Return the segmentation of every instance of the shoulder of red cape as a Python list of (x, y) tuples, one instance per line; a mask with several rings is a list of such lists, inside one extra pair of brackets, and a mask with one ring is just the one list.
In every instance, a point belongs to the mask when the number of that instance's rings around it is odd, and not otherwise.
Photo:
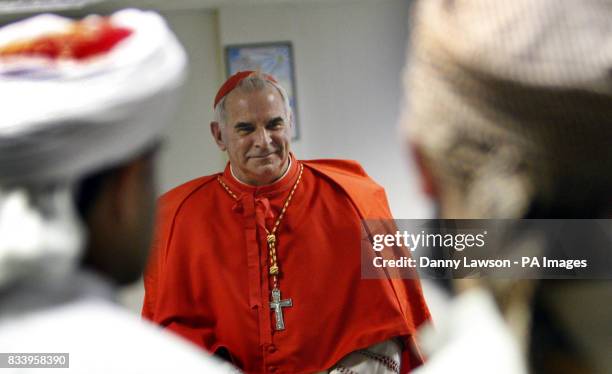
[[(370, 178), (358, 162), (351, 160), (327, 159), (317, 160), (299, 160), (316, 175), (327, 180), (348, 196), (360, 214), (361, 218), (376, 219), (382, 219), (391, 218), (386, 195), (383, 187)], [(171, 217), (178, 213), (181, 207), (194, 193), (216, 181), (219, 173), (194, 179), (176, 187), (164, 194), (159, 200), (160, 215), (162, 219)]]

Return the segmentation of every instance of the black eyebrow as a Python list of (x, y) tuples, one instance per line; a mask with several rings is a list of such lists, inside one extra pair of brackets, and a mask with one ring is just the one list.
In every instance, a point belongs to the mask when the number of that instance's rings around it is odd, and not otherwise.
[(243, 129), (252, 128), (253, 126), (253, 124), (245, 122), (240, 122), (234, 125), (235, 130), (236, 129)]
[(274, 118), (269, 121), (268, 122), (268, 126), (273, 125), (274, 125), (280, 122), (284, 122), (284, 119), (281, 117), (277, 117), (275, 118)]

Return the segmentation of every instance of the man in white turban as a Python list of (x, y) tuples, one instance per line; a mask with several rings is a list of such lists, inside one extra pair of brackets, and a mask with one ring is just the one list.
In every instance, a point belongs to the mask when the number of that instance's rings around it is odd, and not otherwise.
[[(499, 0), (421, 0), (415, 6), (408, 68), (405, 77), (407, 104), (403, 122), (423, 173), (425, 188), (438, 203), (440, 218), (612, 218), (612, 27), (612, 2), (608, 0)], [(426, 334), (423, 344), (430, 359), (420, 372), (526, 373), (527, 357), (532, 370), (539, 373), (585, 372), (608, 372), (612, 369), (610, 324), (612, 287), (609, 282), (530, 280), (500, 282), (483, 278), (468, 287), (466, 283), (455, 282), (456, 290), (463, 290), (437, 319), (437, 334)], [(556, 237), (546, 236), (539, 242), (522, 232), (518, 238), (535, 248), (554, 247)], [(609, 235), (604, 249), (612, 252)]]
[[(165, 23), (156, 13), (125, 9), (108, 17), (90, 17), (77, 21), (51, 15), (41, 15), (0, 29), (0, 235), (0, 352), (10, 353), (0, 364), (10, 367), (40, 365), (44, 359), (32, 357), (32, 353), (46, 353), (46, 363), (63, 364), (78, 373), (203, 373), (226, 372), (231, 370), (178, 338), (165, 333), (122, 310), (112, 302), (114, 286), (133, 282), (141, 275), (148, 253), (155, 197), (153, 183), (155, 155), (163, 126), (170, 118), (186, 64), (185, 53)], [(69, 353), (67, 359), (56, 358), (55, 353)]]

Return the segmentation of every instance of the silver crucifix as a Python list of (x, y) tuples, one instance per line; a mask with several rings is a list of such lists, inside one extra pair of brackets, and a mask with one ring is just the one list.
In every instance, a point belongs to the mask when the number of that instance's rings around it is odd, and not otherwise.
[(282, 308), (285, 307), (292, 307), (292, 299), (281, 300), (281, 294), (279, 288), (274, 288), (272, 291), (272, 300), (270, 303), (270, 308), (275, 311), (276, 321), (276, 330), (279, 331), (285, 329), (283, 317), (283, 313)]

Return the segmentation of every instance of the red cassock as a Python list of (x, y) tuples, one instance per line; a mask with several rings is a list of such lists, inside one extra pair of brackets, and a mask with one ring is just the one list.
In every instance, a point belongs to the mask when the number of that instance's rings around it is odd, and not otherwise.
[[(228, 166), (223, 173), (192, 180), (166, 193), (160, 200), (160, 220), (153, 253), (145, 278), (144, 317), (177, 333), (209, 351), (228, 353), (236, 366), (249, 373), (310, 373), (328, 369), (349, 353), (395, 337), (404, 340), (402, 373), (421, 364), (421, 358), (409, 348), (416, 328), (430, 317), (418, 280), (362, 279), (360, 264), (362, 218), (389, 219), (391, 215), (383, 188), (373, 182), (356, 162), (337, 160), (298, 161), (293, 158), (287, 175), (271, 185), (254, 187), (242, 184), (233, 177)], [(271, 289), (268, 274), (268, 252), (264, 225), (271, 229), (290, 191), (298, 178), (300, 162), (304, 166), (302, 179), (277, 231), (277, 256), (281, 273), (279, 284), (283, 299), (291, 298), (293, 305), (283, 309), (285, 330), (275, 332), (275, 316), (269, 305)], [(237, 202), (217, 181), (218, 176), (239, 197)]]

